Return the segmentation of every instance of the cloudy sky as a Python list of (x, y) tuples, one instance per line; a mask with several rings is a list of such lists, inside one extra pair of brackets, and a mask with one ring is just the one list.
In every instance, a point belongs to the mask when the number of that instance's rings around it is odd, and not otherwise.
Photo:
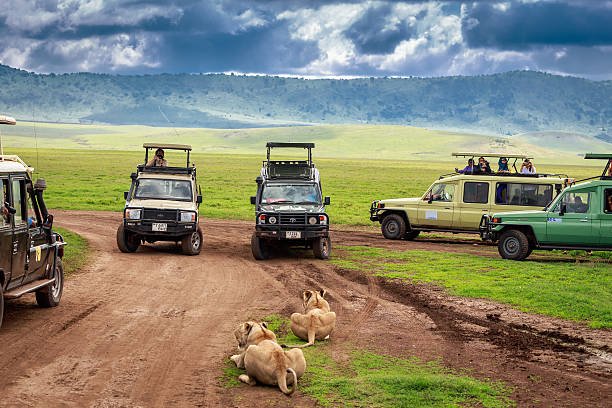
[(506, 1), (438, 1), (213, 0), (3, 0), (0, 10), (0, 63), (14, 67), (41, 73), (87, 72), (131, 74), (156, 73), (240, 72), (313, 76), (431, 76), (484, 74), (519, 69), (528, 69), (600, 79), (612, 79), (612, 0), (528, 0)]

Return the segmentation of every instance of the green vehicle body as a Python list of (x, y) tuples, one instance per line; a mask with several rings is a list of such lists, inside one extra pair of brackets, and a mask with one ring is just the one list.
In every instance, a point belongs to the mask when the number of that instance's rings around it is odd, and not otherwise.
[(413, 239), (422, 231), (439, 231), (457, 233), (479, 233), (483, 215), (503, 211), (521, 211), (531, 209), (540, 209), (547, 205), (562, 189), (565, 182), (564, 176), (552, 175), (524, 175), (514, 173), (510, 174), (456, 174), (442, 177), (433, 183), (421, 197), (378, 200), (373, 201), (370, 210), (370, 219), (381, 224), (382, 234), (388, 239)]
[[(507, 259), (521, 260), (527, 258), (533, 249), (572, 249), (595, 250), (612, 250), (612, 203), (612, 177), (607, 176), (607, 165), (604, 174), (596, 179), (572, 185), (566, 188), (547, 206), (540, 211), (502, 212), (483, 217), (481, 232), (482, 238), (497, 242), (500, 255)], [(608, 158), (594, 155), (587, 155), (587, 158)]]

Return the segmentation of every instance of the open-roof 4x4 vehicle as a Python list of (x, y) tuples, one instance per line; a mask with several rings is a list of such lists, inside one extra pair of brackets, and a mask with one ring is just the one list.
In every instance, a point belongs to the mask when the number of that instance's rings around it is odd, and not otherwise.
[[(137, 172), (131, 174), (132, 183), (129, 191), (123, 193), (126, 201), (123, 220), (117, 231), (117, 246), (123, 252), (135, 252), (143, 242), (153, 243), (159, 241), (180, 241), (183, 253), (190, 255), (196, 255), (200, 253), (203, 240), (202, 232), (198, 224), (198, 209), (202, 199), (201, 192), (196, 180), (196, 166), (189, 161), (191, 149), (190, 145), (144, 143), (145, 163), (137, 166)], [(149, 151), (154, 149), (177, 150), (186, 152), (186, 165), (181, 167), (167, 166), (148, 166)]]
[(498, 242), (498, 249), (501, 256), (506, 259), (522, 260), (528, 257), (533, 249), (573, 249), (596, 250), (612, 250), (612, 175), (610, 171), (612, 160), (612, 154), (586, 154), (584, 159), (606, 159), (607, 163), (601, 176), (598, 176), (575, 183), (564, 189), (560, 195), (542, 210), (507, 213), (497, 213), (484, 217), (481, 234), (483, 238)]
[[(254, 259), (261, 260), (269, 258), (272, 244), (283, 242), (295, 246), (311, 247), (315, 256), (320, 259), (328, 259), (331, 252), (331, 243), (329, 235), (329, 218), (325, 211), (325, 206), (330, 204), (330, 197), (322, 197), (319, 173), (312, 160), (312, 151), (315, 143), (286, 143), (268, 142), (267, 146), (267, 160), (263, 162), (261, 175), (256, 178), (257, 186), (257, 195), (251, 197), (251, 204), (255, 204), (256, 229), (252, 236), (251, 246)], [(289, 148), (308, 149), (308, 160), (271, 160), (270, 155), (273, 148)]]
[[(43, 192), (47, 186), (42, 178), (33, 183), (32, 178), (33, 169), (25, 164), (18, 156), (5, 155), (0, 151), (0, 193), (3, 200), (0, 207), (0, 327), (4, 316), (4, 300), (17, 298), (27, 293), (34, 292), (39, 306), (46, 307), (53, 307), (59, 304), (63, 292), (64, 274), (62, 261), (64, 241), (60, 235), (52, 231), (53, 216), (48, 212), (43, 199)], [(0, 124), (16, 124), (15, 119), (0, 115)]]
[(545, 207), (563, 187), (565, 176), (545, 174), (520, 174), (516, 168), (516, 161), (528, 157), (519, 155), (464, 153), (452, 153), (457, 157), (486, 157), (514, 159), (513, 171), (485, 173), (463, 174), (454, 173), (443, 175), (420, 197), (379, 200), (373, 201), (370, 210), (370, 220), (380, 222), (383, 236), (388, 239), (403, 239), (410, 240), (416, 238), (421, 231), (439, 231), (457, 233), (478, 233), (482, 215), (498, 211), (517, 211)]

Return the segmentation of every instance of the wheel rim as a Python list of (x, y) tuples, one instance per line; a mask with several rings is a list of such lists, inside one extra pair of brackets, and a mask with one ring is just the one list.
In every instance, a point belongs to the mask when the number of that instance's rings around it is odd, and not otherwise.
[(399, 226), (397, 222), (393, 221), (387, 222), (386, 229), (388, 233), (388, 234), (393, 235), (397, 234), (399, 230)]
[(51, 286), (50, 289), (51, 294), (53, 298), (54, 299), (58, 299), (60, 295), (62, 286), (62, 276), (61, 272), (57, 266), (56, 266), (54, 282)]
[(520, 245), (519, 240), (513, 237), (511, 237), (506, 239), (503, 243), (503, 247), (504, 251), (505, 252), (510, 255), (515, 255), (519, 252), (520, 248)]
[(199, 234), (197, 232), (193, 232), (191, 236), (191, 245), (193, 249), (194, 250), (198, 250), (200, 246), (201, 242)]

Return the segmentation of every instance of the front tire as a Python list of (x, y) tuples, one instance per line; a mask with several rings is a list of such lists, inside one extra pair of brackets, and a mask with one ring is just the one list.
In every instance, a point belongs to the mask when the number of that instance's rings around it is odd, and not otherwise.
[(55, 281), (51, 284), (40, 290), (35, 293), (37, 304), (41, 307), (55, 307), (59, 305), (63, 291), (64, 277), (64, 271), (62, 259), (58, 257), (56, 260), (55, 269)]
[(140, 245), (140, 241), (139, 237), (135, 234), (125, 230), (124, 224), (121, 224), (117, 231), (117, 245), (120, 251), (124, 253), (132, 253), (136, 251)]
[(331, 241), (329, 237), (322, 237), (320, 238), (316, 238), (313, 242), (313, 253), (316, 258), (325, 260), (330, 258), (332, 246)]
[(270, 253), (269, 244), (263, 239), (257, 236), (255, 231), (251, 239), (251, 248), (253, 257), (257, 260), (265, 260), (270, 257)]
[(381, 228), (383, 236), (387, 239), (396, 240), (401, 239), (406, 233), (406, 223), (400, 215), (396, 214), (390, 214), (385, 216), (381, 224)]
[(518, 261), (523, 260), (531, 253), (531, 250), (527, 236), (522, 232), (518, 230), (508, 230), (501, 235), (498, 245), (498, 251), (501, 257), (505, 259), (516, 260)]
[(198, 255), (201, 251), (203, 239), (203, 235), (199, 225), (196, 230), (190, 234), (184, 236), (181, 242), (182, 252), (187, 255)]

